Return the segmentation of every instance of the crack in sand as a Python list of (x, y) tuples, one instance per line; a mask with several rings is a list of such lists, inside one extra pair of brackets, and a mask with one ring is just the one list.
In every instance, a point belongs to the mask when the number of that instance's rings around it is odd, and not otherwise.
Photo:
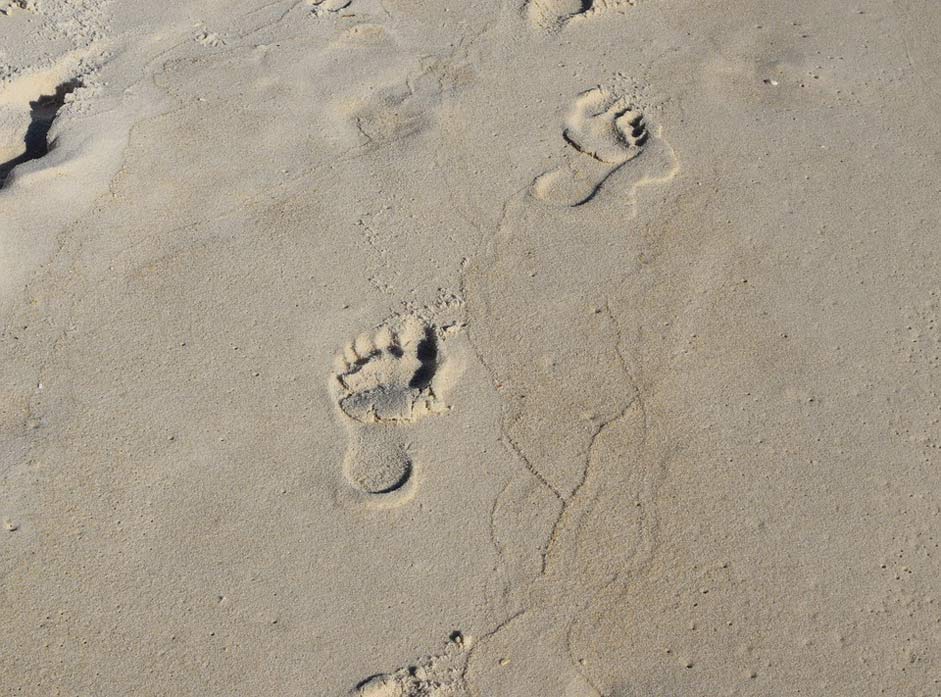
[[(565, 495), (546, 478), (510, 432), (517, 419), (510, 419), (511, 404), (503, 398), (500, 438), (539, 486), (562, 504), (540, 551), (540, 569), (529, 585), (541, 579), (554, 578), (543, 590), (553, 597), (563, 593), (562, 617), (549, 620), (564, 632), (563, 649), (572, 668), (598, 695), (604, 694), (597, 683), (590, 678), (577, 659), (573, 634), (584, 618), (584, 613), (606, 590), (623, 583), (623, 575), (629, 571), (619, 566), (612, 574), (598, 574), (576, 598), (565, 595), (563, 588), (555, 588), (566, 580), (554, 577), (552, 570), (563, 558), (579, 553), (579, 539), (591, 513), (599, 503), (605, 508), (611, 500), (597, 501), (604, 493), (599, 487), (606, 456), (598, 449), (608, 433), (618, 437), (614, 430), (622, 424), (629, 428), (628, 416), (636, 409), (640, 419), (639, 435), (631, 444), (630, 452), (637, 454), (647, 451), (648, 415), (644, 398), (624, 351), (624, 335), (608, 300), (604, 301), (603, 310), (614, 341), (614, 351), (621, 380), (627, 383), (630, 395), (618, 405), (617, 411), (595, 427), (583, 452), (583, 466), (571, 494)], [(656, 468), (642, 463), (645, 458), (639, 457), (636, 466), (644, 469), (635, 475), (645, 481), (635, 493), (640, 498), (633, 504), (638, 508), (633, 524), (640, 526), (636, 543), (625, 555), (626, 561), (648, 553), (653, 534), (652, 512), (640, 499), (647, 499), (649, 485), (647, 470)], [(473, 256), (479, 260), (488, 246), (497, 255), (510, 208), (530, 186), (503, 201), (499, 218), (489, 235), (479, 237)], [(679, 169), (670, 145), (664, 142), (663, 147), (672, 161), (668, 172), (661, 176), (643, 172), (631, 185), (629, 194), (632, 198), (640, 187), (672, 179)], [(489, 364), (472, 328), (468, 333), (472, 351), (486, 370), (492, 384), (500, 391), (502, 386), (495, 366)], [(490, 512), (489, 527), (492, 545), (502, 560), (507, 550), (499, 541), (496, 513), (507, 487), (503, 487)], [(468, 291), (468, 269), (471, 265), (464, 260), (460, 280), (462, 294), (473, 308), (473, 294)], [(547, 609), (536, 599), (530, 596), (520, 617), (527, 612)], [(455, 208), (480, 233), (482, 228), (456, 204)], [(504, 624), (491, 631), (492, 637), (508, 625)], [(637, 572), (636, 562), (629, 562), (631, 573)], [(469, 327), (474, 327), (473, 317), (469, 317)], [(453, 199), (453, 192), (448, 186), (448, 196)], [(476, 694), (478, 687), (470, 685)]]

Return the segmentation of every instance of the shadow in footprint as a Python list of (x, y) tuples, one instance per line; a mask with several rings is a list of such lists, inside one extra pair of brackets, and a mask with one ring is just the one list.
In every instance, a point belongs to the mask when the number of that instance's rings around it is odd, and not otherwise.
[(417, 347), (416, 352), (420, 365), (409, 382), (409, 387), (422, 390), (430, 386), (433, 377), (437, 368), (437, 340), (433, 329), (428, 327)]
[(49, 152), (48, 134), (60, 108), (64, 105), (66, 96), (82, 86), (81, 79), (72, 79), (57, 86), (54, 94), (42, 95), (35, 100), (30, 102), (30, 124), (24, 137), (25, 151), (18, 156), (0, 164), (0, 189), (4, 186), (9, 175), (15, 167), (26, 162), (43, 157)]

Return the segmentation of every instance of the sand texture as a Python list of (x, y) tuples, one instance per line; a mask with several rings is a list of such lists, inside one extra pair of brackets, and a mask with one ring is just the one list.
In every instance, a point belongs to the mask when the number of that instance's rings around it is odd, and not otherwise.
[(195, 0), (0, 0), (0, 697), (718, 697), (941, 697), (941, 4), (933, 0), (444, 0)]

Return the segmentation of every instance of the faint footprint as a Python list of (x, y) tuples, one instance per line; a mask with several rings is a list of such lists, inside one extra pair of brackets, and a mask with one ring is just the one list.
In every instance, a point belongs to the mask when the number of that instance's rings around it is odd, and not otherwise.
[(524, 6), (524, 12), (531, 23), (549, 32), (559, 31), (570, 22), (578, 21), (596, 16), (608, 10), (631, 7), (635, 5), (635, 0), (527, 0)]
[(225, 42), (219, 34), (212, 32), (203, 31), (196, 36), (196, 41), (205, 46), (214, 48), (225, 45)]
[(642, 112), (628, 104), (624, 97), (618, 96), (601, 87), (596, 87), (580, 94), (565, 122), (563, 138), (570, 147), (568, 161), (563, 166), (539, 176), (533, 183), (532, 194), (541, 200), (565, 206), (578, 206), (591, 200), (610, 176), (628, 162), (642, 154), (651, 139)]
[(430, 414), (442, 413), (450, 408), (441, 399), (446, 388), (444, 361), (440, 346), (444, 333), (413, 314), (385, 324), (373, 332), (361, 334), (336, 357), (335, 387), (338, 406), (348, 420), (350, 440), (344, 463), (344, 474), (352, 486), (366, 497), (386, 503), (398, 503), (412, 493), (413, 487), (405, 486), (412, 481), (414, 469), (402, 428)]

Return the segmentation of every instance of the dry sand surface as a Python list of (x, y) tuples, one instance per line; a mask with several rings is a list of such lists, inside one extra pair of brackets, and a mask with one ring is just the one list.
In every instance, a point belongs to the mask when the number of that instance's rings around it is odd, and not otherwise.
[(933, 0), (213, 0), (0, 0), (0, 696), (536, 697), (941, 696), (941, 3)]

